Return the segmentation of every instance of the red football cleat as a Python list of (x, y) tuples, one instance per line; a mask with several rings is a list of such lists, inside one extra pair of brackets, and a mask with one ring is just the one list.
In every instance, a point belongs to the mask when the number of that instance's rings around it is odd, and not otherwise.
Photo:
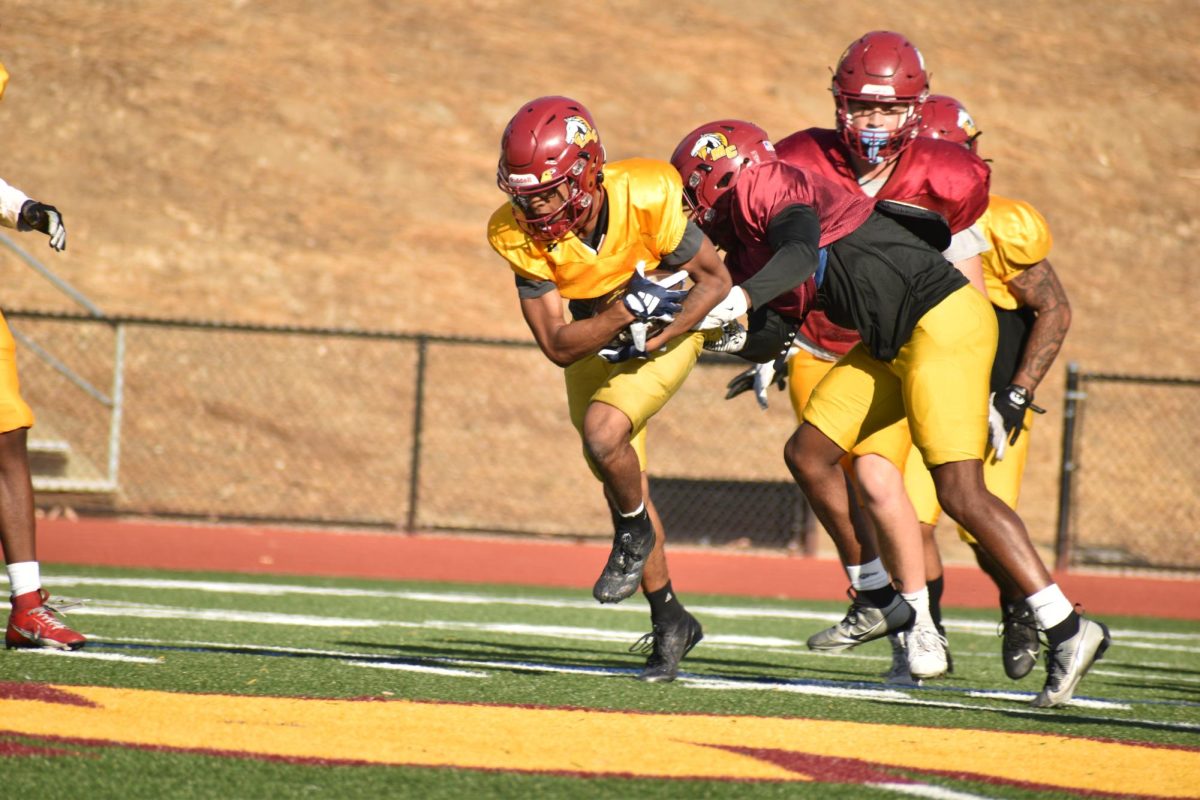
[(86, 645), (86, 638), (60, 621), (55, 613), (61, 610), (59, 606), (52, 604), (48, 592), (42, 589), (10, 598), (12, 606), (6, 633), (6, 648), (47, 648), (76, 650)]

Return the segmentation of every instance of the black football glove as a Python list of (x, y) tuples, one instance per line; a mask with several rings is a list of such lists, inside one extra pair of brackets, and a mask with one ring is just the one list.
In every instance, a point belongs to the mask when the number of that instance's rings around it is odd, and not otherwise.
[(772, 361), (757, 364), (740, 373), (727, 384), (727, 393), (725, 399), (730, 399), (752, 388), (755, 393), (756, 399), (761, 408), (765, 410), (769, 407), (767, 393), (769, 386), (774, 385), (782, 392), (786, 387), (789, 360), (797, 351), (793, 346), (796, 330), (793, 328), (787, 337), (777, 357)]
[(29, 229), (36, 230), (47, 234), (50, 238), (49, 245), (58, 252), (66, 248), (66, 233), (60, 212), (53, 206), (33, 200), (27, 200), (22, 206), (20, 214), (20, 222)]
[(1023, 428), (1026, 410), (1031, 409), (1037, 413), (1044, 413), (1044, 409), (1032, 404), (1033, 395), (1022, 386), (1010, 384), (1001, 391), (992, 394), (989, 400), (989, 439), (995, 454), (995, 460), (999, 461), (1003, 459), (1008, 445), (1015, 445)]

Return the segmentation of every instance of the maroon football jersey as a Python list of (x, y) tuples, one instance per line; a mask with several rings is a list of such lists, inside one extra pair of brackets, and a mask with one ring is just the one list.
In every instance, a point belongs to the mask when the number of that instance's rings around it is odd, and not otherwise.
[[(921, 137), (915, 140), (900, 155), (894, 170), (877, 194), (876, 199), (891, 199), (916, 205), (938, 212), (946, 219), (953, 234), (969, 228), (984, 212), (988, 204), (990, 169), (986, 163), (965, 148), (951, 142)], [(781, 160), (838, 182), (850, 190), (862, 192), (841, 136), (835, 130), (811, 128), (793, 134), (774, 144)], [(820, 310), (809, 314), (802, 329), (803, 335), (825, 349), (843, 355), (859, 340), (857, 333), (835, 326)]]
[[(735, 285), (742, 282), (759, 271), (774, 255), (767, 238), (767, 226), (778, 213), (789, 206), (802, 205), (813, 208), (819, 220), (821, 233), (818, 246), (823, 247), (845, 236), (865, 222), (874, 209), (875, 200), (859, 192), (850, 191), (834, 182), (779, 161), (745, 166), (732, 192), (732, 220), (740, 246), (735, 258), (728, 260)], [(785, 315), (800, 318), (815, 303), (816, 282), (811, 276), (800, 287), (771, 301), (768, 306)]]

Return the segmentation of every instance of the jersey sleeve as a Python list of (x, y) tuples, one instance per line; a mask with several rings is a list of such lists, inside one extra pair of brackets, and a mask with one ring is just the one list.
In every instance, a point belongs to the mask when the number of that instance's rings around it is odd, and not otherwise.
[(529, 250), (528, 237), (517, 227), (511, 204), (506, 203), (493, 213), (489, 221), (487, 235), (489, 244), (509, 265), (517, 276), (532, 281), (554, 281), (554, 276), (545, 259), (534, 258)]
[(1048, 257), (1052, 244), (1052, 237), (1047, 223), (1040, 213), (1025, 201), (1009, 201), (990, 215), (990, 232), (998, 263), (1004, 266), (1003, 272), (997, 276), (1006, 283), (1022, 271), (1040, 262)]
[(978, 220), (988, 208), (990, 185), (990, 167), (980, 158), (961, 146), (942, 140), (920, 139), (924, 162), (916, 168), (926, 170), (926, 197), (912, 202), (938, 211), (946, 218), (953, 235), (968, 228)]
[(783, 174), (788, 168), (781, 162), (767, 162), (743, 170), (733, 190), (734, 224), (738, 231), (739, 236), (754, 241), (766, 242), (768, 228), (773, 218), (786, 207), (794, 205), (814, 206), (814, 198), (805, 174), (799, 170), (789, 170), (786, 179)]
[(655, 245), (660, 259), (675, 252), (683, 243), (688, 223), (688, 217), (684, 210), (682, 179), (677, 170), (667, 162), (646, 161), (646, 171), (654, 177), (648, 184), (648, 192), (641, 210), (645, 217), (643, 230), (654, 231)]

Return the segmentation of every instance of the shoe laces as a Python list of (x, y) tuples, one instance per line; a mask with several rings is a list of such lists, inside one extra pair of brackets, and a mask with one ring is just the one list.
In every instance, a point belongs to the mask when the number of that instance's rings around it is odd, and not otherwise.
[(906, 633), (905, 646), (918, 651), (930, 651), (947, 648), (948, 644), (947, 639), (931, 626), (914, 626)]
[(629, 647), (628, 652), (638, 654), (646, 655), (654, 653), (657, 648), (657, 626), (650, 632), (645, 634)]
[(52, 598), (47, 591), (43, 589), (40, 592), (41, 605), (34, 607), (25, 612), (27, 616), (34, 618), (51, 629), (67, 628), (54, 614), (64, 614), (68, 610), (80, 607), (88, 601), (82, 599)]
[(998, 627), (997, 636), (1004, 639), (1004, 644), (1010, 647), (1014, 645), (1013, 639), (1020, 635), (1021, 628), (1033, 632), (1034, 636), (1040, 638), (1036, 620), (1031, 610), (1026, 606), (1022, 609), (1006, 605), (1002, 609), (1002, 619)]
[(47, 629), (54, 630), (65, 629), (67, 626), (58, 619), (54, 613), (57, 609), (46, 605), (41, 605), (26, 612), (26, 616), (32, 619), (42, 626)]

